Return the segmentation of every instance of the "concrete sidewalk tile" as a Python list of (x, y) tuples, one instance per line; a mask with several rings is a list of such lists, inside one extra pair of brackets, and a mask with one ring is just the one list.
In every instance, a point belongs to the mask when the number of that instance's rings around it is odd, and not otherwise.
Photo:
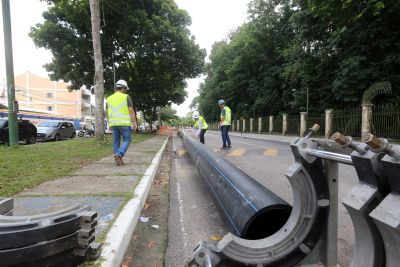
[(96, 176), (76, 176), (64, 177), (59, 179), (44, 183), (31, 190), (24, 191), (20, 196), (49, 195), (85, 195), (96, 194), (119, 193), (125, 193), (132, 192), (136, 183), (140, 177), (131, 175), (127, 176)]
[[(137, 154), (128, 154), (123, 157), (123, 160), (125, 164), (149, 164), (151, 161), (154, 155), (141, 154), (135, 153)], [(105, 158), (104, 158), (96, 162), (93, 163), (95, 164), (114, 164), (115, 166), (115, 161), (114, 156), (110, 156)]]
[(128, 164), (124, 166), (118, 166), (118, 167), (113, 164), (93, 164), (82, 168), (76, 172), (75, 171), (74, 176), (96, 175), (100, 176), (103, 175), (123, 175), (140, 174), (144, 173), (147, 168), (149, 164), (140, 164), (142, 165), (134, 164)]

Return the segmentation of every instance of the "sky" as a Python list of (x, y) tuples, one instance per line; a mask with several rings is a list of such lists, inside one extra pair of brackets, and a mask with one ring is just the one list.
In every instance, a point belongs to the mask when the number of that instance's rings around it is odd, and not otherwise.
[[(228, 34), (239, 26), (244, 23), (247, 17), (247, 6), (250, 0), (175, 0), (179, 8), (184, 9), (188, 12), (192, 19), (192, 24), (189, 28), (196, 41), (201, 47), (207, 49), (207, 55), (210, 54), (213, 43), (227, 38)], [(29, 71), (33, 73), (48, 78), (46, 70), (42, 66), (47, 63), (51, 62), (51, 53), (42, 48), (36, 48), (32, 40), (28, 35), (31, 27), (38, 23), (43, 22), (42, 13), (46, 8), (46, 3), (36, 0), (10, 0), (11, 12), (12, 34), (13, 48), (14, 74), (17, 75)], [(198, 77), (200, 78), (187, 80), (187, 85), (188, 98), (184, 103), (178, 106), (173, 105), (179, 115), (184, 116), (190, 111), (189, 106), (196, 95), (200, 84), (205, 77)], [(3, 19), (1, 11), (0, 16), (0, 80), (5, 79), (5, 70), (3, 28), (2, 23)]]

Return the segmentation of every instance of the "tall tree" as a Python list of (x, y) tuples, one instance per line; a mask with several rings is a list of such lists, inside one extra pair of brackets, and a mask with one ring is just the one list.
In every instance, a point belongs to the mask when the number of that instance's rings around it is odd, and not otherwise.
[[(186, 11), (179, 9), (173, 0), (134, 0), (130, 1), (120, 0), (101, 0), (101, 8), (102, 20), (101, 29), (101, 43), (103, 55), (104, 73), (106, 93), (111, 93), (113, 86), (113, 67), (115, 63), (116, 79), (125, 79), (131, 89), (130, 93), (136, 109), (151, 113), (155, 111), (156, 107), (163, 107), (170, 101), (179, 104), (185, 100), (186, 94), (185, 88), (186, 84), (185, 79), (196, 77), (203, 72), (205, 50), (199, 48), (187, 27), (191, 24), (191, 20)], [(46, 0), (50, 4), (49, 10), (43, 13), (44, 22), (32, 28), (30, 34), (36, 45), (50, 50), (54, 56), (52, 62), (46, 65), (52, 79), (61, 79), (71, 82), (74, 88), (78, 88), (82, 85), (92, 85), (94, 68), (92, 55), (89, 8), (87, 0)]]
[(95, 134), (97, 140), (103, 140), (104, 138), (104, 88), (103, 68), (101, 48), (100, 31), (100, 7), (99, 0), (90, 0), (91, 19), (92, 31), (93, 45), (94, 57), (95, 73), (94, 77), (95, 91), (95, 99), (96, 103), (95, 108), (96, 127)]

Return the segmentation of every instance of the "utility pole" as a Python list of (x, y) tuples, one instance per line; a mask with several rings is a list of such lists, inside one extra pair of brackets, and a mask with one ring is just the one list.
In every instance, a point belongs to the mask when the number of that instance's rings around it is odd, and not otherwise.
[(89, 0), (91, 13), (92, 34), (94, 55), (95, 71), (94, 79), (95, 83), (95, 121), (95, 132), (96, 140), (104, 140), (104, 87), (103, 68), (101, 47), (100, 34), (100, 5), (99, 0)]
[(4, 39), (5, 52), (6, 70), (7, 89), (8, 101), (8, 116), (9, 138), (9, 142), (11, 146), (18, 145), (19, 140), (18, 135), (17, 116), (18, 108), (17, 102), (15, 100), (15, 88), (14, 79), (13, 58), (12, 43), (11, 26), (11, 22), (10, 7), (9, 0), (2, 0), (3, 21)]

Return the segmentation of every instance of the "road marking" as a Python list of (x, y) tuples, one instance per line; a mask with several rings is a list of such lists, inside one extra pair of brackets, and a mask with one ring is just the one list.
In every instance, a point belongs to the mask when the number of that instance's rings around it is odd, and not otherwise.
[(243, 156), (246, 151), (246, 149), (242, 148), (240, 149), (236, 149), (230, 152), (227, 156), (230, 157), (238, 157)]
[(251, 146), (257, 147), (263, 149), (270, 149), (270, 147), (267, 147), (256, 145), (249, 143), (245, 142), (235, 141), (234, 144), (237, 143), (239, 143)]
[(264, 152), (264, 156), (276, 156), (278, 154), (278, 150), (274, 148), (269, 148), (271, 149), (266, 149)]
[(184, 149), (179, 150), (177, 152), (178, 156), (181, 156), (187, 153), (188, 152)]

